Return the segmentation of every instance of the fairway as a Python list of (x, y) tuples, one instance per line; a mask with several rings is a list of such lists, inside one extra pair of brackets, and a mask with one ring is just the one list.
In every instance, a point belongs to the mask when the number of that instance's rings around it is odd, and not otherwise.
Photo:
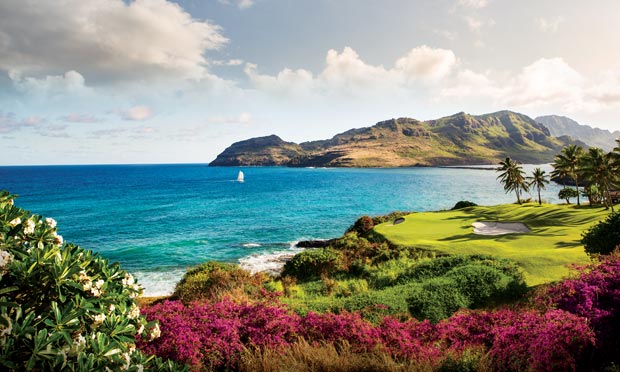
[[(408, 246), (450, 254), (487, 254), (514, 260), (523, 268), (527, 285), (535, 285), (558, 280), (570, 273), (567, 265), (575, 263), (586, 263), (590, 261), (580, 241), (582, 232), (592, 225), (606, 217), (610, 212), (599, 207), (591, 208), (589, 206), (537, 204), (531, 203), (522, 205), (511, 204), (486, 207), (470, 207), (455, 211), (424, 212), (407, 215), (404, 222), (396, 225), (391, 222), (384, 223), (375, 227), (374, 231), (396, 245)], [(472, 222), (522, 222), (532, 231), (524, 233), (518, 233), (495, 236), (488, 236), (473, 234)]]

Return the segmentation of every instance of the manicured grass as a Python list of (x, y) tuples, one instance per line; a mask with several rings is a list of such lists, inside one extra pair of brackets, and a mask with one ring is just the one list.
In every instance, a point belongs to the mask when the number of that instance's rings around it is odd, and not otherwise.
[[(526, 281), (530, 286), (558, 280), (570, 273), (567, 265), (575, 263), (586, 263), (590, 261), (580, 241), (582, 232), (592, 225), (606, 217), (610, 213), (602, 208), (585, 206), (537, 204), (530, 203), (519, 206), (515, 204), (486, 207), (471, 207), (455, 211), (427, 212), (410, 214), (405, 217), (405, 222), (394, 226), (390, 221), (374, 227), (375, 232), (396, 245), (409, 246), (450, 254), (486, 254), (514, 260), (523, 268)], [(498, 236), (486, 236), (474, 234), (471, 224), (476, 221), (521, 222), (530, 228), (531, 232), (523, 234), (510, 234)]]

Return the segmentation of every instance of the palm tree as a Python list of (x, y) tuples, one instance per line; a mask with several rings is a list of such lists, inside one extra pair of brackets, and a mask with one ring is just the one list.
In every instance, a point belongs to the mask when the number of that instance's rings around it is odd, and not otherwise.
[(614, 212), (614, 208), (611, 199), (610, 190), (618, 183), (618, 175), (614, 170), (612, 162), (612, 153), (605, 153), (599, 148), (590, 148), (589, 150), (583, 158), (581, 164), (581, 171), (584, 178), (588, 180), (591, 184), (595, 184), (599, 189), (604, 198), (603, 198), (606, 208), (611, 207), (612, 212)]
[(574, 181), (577, 193), (577, 204), (580, 205), (579, 192), (579, 170), (580, 160), (584, 155), (584, 151), (581, 146), (573, 145), (568, 145), (561, 150), (561, 153), (556, 156), (553, 165), (554, 169), (553, 176), (569, 176)]
[(540, 206), (542, 204), (541, 199), (541, 189), (545, 189), (545, 184), (549, 184), (549, 180), (546, 177), (546, 172), (537, 167), (532, 173), (532, 176), (528, 177), (528, 187), (535, 186), (537, 190), (538, 194), (538, 201)]
[(613, 148), (611, 152), (612, 164), (616, 173), (620, 173), (620, 138), (616, 139), (617, 146)]
[(496, 168), (496, 171), (501, 172), (497, 179), (499, 179), (503, 186), (506, 193), (513, 191), (516, 193), (518, 204), (522, 203), (520, 196), (523, 191), (527, 192), (529, 189), (525, 179), (525, 174), (520, 164), (507, 157), (505, 160), (499, 163), (500, 167)]

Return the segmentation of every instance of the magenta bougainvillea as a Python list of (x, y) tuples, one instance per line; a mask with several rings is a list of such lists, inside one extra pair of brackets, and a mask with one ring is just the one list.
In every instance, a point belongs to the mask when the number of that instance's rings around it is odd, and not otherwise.
[(144, 351), (192, 365), (195, 369), (224, 367), (233, 369), (244, 347), (277, 348), (290, 345), (302, 337), (311, 342), (348, 342), (356, 352), (370, 351), (378, 347), (399, 358), (408, 358), (440, 366), (444, 355), (457, 355), (470, 348), (486, 349), (496, 368), (506, 370), (540, 369), (561, 370), (574, 370), (584, 352), (594, 344), (594, 335), (584, 318), (561, 310), (553, 310), (543, 313), (532, 311), (500, 310), (492, 312), (471, 311), (461, 312), (435, 325), (427, 321), (420, 322), (416, 320), (402, 321), (386, 317), (380, 325), (374, 325), (364, 320), (357, 313), (329, 314), (310, 313), (302, 317), (280, 305), (263, 303), (239, 304), (228, 301), (213, 303), (196, 303), (187, 306), (178, 301), (166, 301), (144, 311), (148, 318), (160, 321), (162, 334), (158, 342), (141, 345)]
[(145, 352), (189, 364), (196, 370), (207, 368), (236, 368), (243, 348), (281, 348), (291, 345), (301, 338), (311, 343), (345, 341), (356, 351), (362, 352), (380, 349), (397, 358), (414, 360), (434, 366), (441, 366), (448, 356), (462, 355), (474, 349), (484, 355), (495, 370), (512, 371), (573, 371), (603, 366), (615, 360), (615, 341), (620, 328), (617, 314), (620, 309), (620, 256), (616, 255), (604, 259), (599, 263), (580, 268), (580, 275), (551, 286), (535, 298), (537, 306), (499, 309), (488, 311), (463, 310), (436, 324), (414, 319), (403, 321), (387, 317), (377, 325), (365, 321), (359, 313), (323, 314), (309, 313), (302, 317), (275, 300), (244, 304), (236, 303), (228, 300), (212, 303), (207, 302), (185, 305), (179, 301), (165, 301), (142, 311), (151, 320), (158, 320), (161, 326), (161, 336), (156, 342), (139, 345)]

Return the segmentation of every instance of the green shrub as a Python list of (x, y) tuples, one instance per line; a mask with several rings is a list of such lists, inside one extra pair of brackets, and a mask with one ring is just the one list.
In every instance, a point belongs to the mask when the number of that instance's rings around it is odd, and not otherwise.
[(570, 204), (570, 200), (571, 198), (575, 198), (579, 195), (577, 191), (575, 189), (566, 187), (562, 189), (561, 189), (558, 194), (558, 198), (566, 200), (567, 204)]
[(268, 281), (268, 277), (262, 273), (252, 274), (245, 270), (234, 264), (217, 262), (210, 261), (188, 270), (181, 280), (176, 286), (173, 296), (186, 303), (194, 301), (220, 298), (224, 296), (234, 297), (245, 296), (250, 298), (260, 296), (263, 285)]
[(154, 339), (160, 335), (159, 325), (154, 322), (148, 323), (140, 313), (136, 298), (142, 293), (142, 289), (133, 277), (116, 264), (112, 264), (98, 255), (72, 244), (63, 242), (62, 236), (57, 234), (56, 222), (52, 219), (34, 215), (13, 205), (14, 196), (5, 191), (0, 191), (0, 343), (0, 364), (4, 370), (15, 371), (29, 370), (44, 371), (71, 370), (83, 371), (124, 370), (134, 371), (149, 370), (186, 370), (170, 362), (166, 362), (135, 350), (136, 337), (144, 339)]
[(470, 306), (472, 302), (461, 292), (458, 284), (451, 278), (442, 277), (430, 279), (421, 286), (416, 288), (409, 296), (407, 300), (409, 311), (412, 316), (420, 320), (428, 319), (432, 322), (435, 323), (442, 319), (448, 318), (456, 311), (461, 308), (466, 308)]
[(473, 261), (475, 256), (447, 256), (436, 258), (437, 259), (423, 261), (413, 266), (408, 270), (400, 275), (396, 282), (401, 283), (405, 283), (413, 280), (418, 281), (442, 276), (454, 268), (460, 266), (464, 265)]
[(476, 264), (472, 264), (456, 268), (447, 273), (446, 277), (452, 279), (456, 284), (461, 294), (470, 300), (472, 308), (481, 307), (497, 299), (502, 299), (513, 293), (512, 283), (515, 279), (507, 276), (497, 269), (488, 266)]
[(470, 256), (451, 256), (423, 262), (413, 266), (399, 277), (398, 283), (421, 283), (407, 300), (411, 315), (420, 319), (429, 319), (436, 321), (448, 317), (460, 307), (476, 308), (520, 298), (527, 290), (523, 277), (518, 267), (514, 262), (504, 259), (498, 259), (484, 255), (474, 255)]
[(611, 214), (604, 220), (589, 228), (586, 232), (582, 234), (582, 239), (581, 241), (584, 245), (586, 253), (591, 254), (609, 254), (615, 249), (620, 248), (620, 213), (616, 212), (616, 213)]
[(474, 206), (477, 206), (477, 204), (473, 202), (469, 201), (458, 201), (451, 210), (456, 210)]
[(323, 275), (329, 275), (341, 270), (340, 263), (340, 253), (329, 247), (327, 248), (310, 249), (296, 254), (292, 259), (285, 263), (281, 276), (291, 276), (301, 280), (306, 280), (320, 277)]

